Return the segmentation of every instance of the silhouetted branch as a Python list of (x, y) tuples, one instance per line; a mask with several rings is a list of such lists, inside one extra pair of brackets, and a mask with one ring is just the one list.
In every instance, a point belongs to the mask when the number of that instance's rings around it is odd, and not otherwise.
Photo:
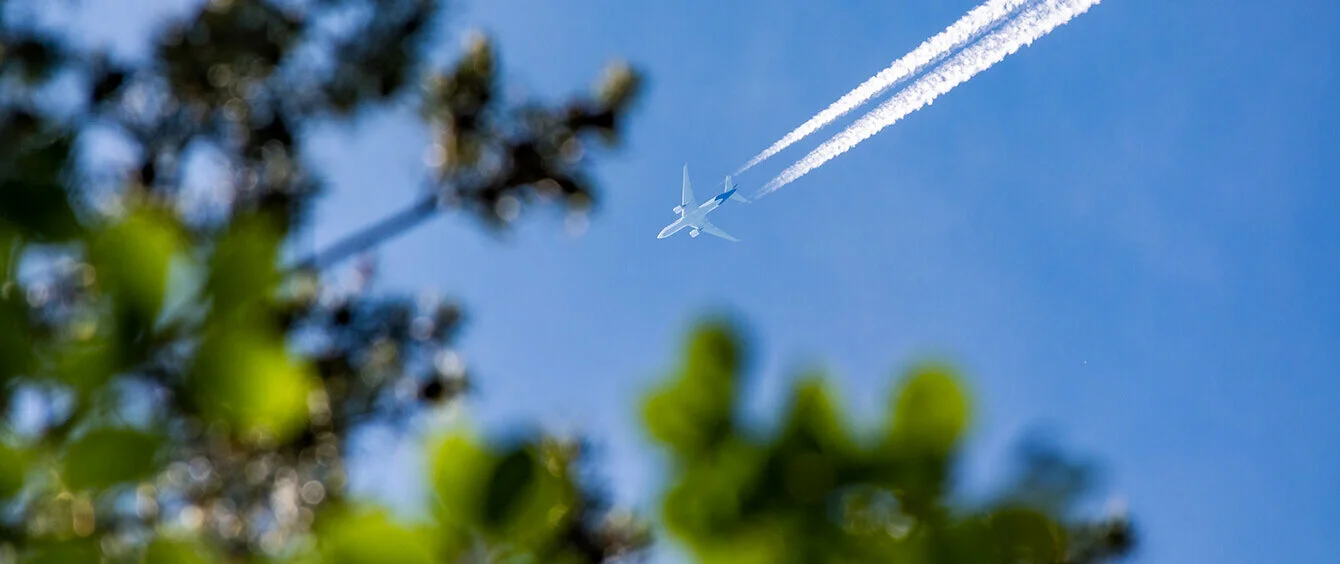
[(429, 218), (438, 210), (438, 194), (427, 194), (404, 209), (382, 219), (338, 241), (329, 247), (311, 254), (293, 264), (289, 270), (323, 270), (338, 263), (401, 234)]

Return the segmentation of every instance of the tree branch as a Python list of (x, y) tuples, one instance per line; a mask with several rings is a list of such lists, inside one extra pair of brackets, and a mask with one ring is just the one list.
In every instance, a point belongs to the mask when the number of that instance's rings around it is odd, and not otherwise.
[(312, 270), (321, 271), (368, 249), (376, 246), (407, 231), (433, 215), (438, 209), (438, 197), (436, 193), (429, 193), (402, 210), (384, 218), (354, 233), (347, 236), (325, 249), (313, 253), (291, 265), (287, 270)]

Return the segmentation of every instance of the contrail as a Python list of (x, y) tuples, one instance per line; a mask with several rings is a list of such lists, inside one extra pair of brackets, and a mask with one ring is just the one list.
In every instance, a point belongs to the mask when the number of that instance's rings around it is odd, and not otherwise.
[(776, 154), (861, 105), (943, 59), (948, 54), (979, 37), (994, 26), (997, 22), (1033, 0), (989, 0), (967, 13), (959, 20), (940, 33), (925, 41), (918, 47), (854, 89), (753, 158), (734, 173), (738, 175)]
[(931, 103), (938, 97), (1063, 24), (1097, 4), (1100, 0), (1048, 0), (1027, 9), (992, 33), (966, 48), (940, 66), (932, 70), (786, 169), (757, 192), (755, 198), (763, 196), (801, 177), (915, 111)]

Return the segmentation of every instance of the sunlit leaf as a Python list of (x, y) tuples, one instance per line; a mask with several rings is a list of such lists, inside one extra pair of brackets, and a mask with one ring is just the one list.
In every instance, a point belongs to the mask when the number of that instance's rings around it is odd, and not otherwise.
[(430, 470), (439, 509), (439, 518), (450, 525), (467, 527), (474, 523), (477, 515), (477, 508), (481, 506), (486, 485), (497, 457), (465, 433), (457, 432), (440, 437), (432, 450)]
[(207, 417), (229, 423), (244, 436), (258, 435), (281, 441), (287, 440), (303, 427), (308, 417), (308, 398), (316, 383), (310, 367), (290, 355), (279, 338), (266, 338), (266, 331), (245, 325), (224, 325), (215, 328), (202, 344), (198, 353), (192, 379), (195, 399)]
[(101, 281), (133, 310), (143, 322), (152, 322), (163, 304), (168, 280), (168, 268), (171, 260), (183, 247), (182, 238), (175, 223), (163, 213), (141, 209), (120, 222), (105, 229), (97, 235), (92, 255)]
[(954, 448), (968, 425), (969, 417), (968, 401), (960, 386), (956, 375), (946, 367), (935, 365), (924, 365), (914, 369), (903, 383), (898, 393), (893, 414), (891, 436), (900, 443), (930, 452), (940, 454), (948, 453)]
[(597, 98), (602, 105), (615, 109), (624, 109), (637, 97), (643, 81), (642, 76), (637, 72), (625, 61), (617, 61), (607, 65), (601, 81), (597, 88)]
[(320, 532), (323, 561), (333, 564), (426, 564), (441, 561), (434, 556), (434, 539), (423, 531), (393, 521), (391, 517), (382, 512), (361, 512), (333, 515)]
[(103, 428), (90, 431), (77, 438), (67, 447), (63, 460), (64, 465), (63, 474), (66, 485), (72, 490), (100, 489), (117, 484), (139, 480), (149, 477), (158, 469), (157, 452), (163, 441), (161, 437), (133, 429), (121, 428)]

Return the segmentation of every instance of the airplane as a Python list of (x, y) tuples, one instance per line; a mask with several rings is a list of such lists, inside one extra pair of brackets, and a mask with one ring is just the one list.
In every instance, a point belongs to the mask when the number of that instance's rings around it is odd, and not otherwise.
[(690, 236), (696, 238), (703, 232), (734, 242), (739, 241), (708, 221), (705, 216), (719, 207), (728, 199), (748, 203), (747, 199), (738, 194), (730, 176), (726, 177), (724, 190), (721, 194), (699, 205), (693, 194), (686, 163), (683, 170), (683, 178), (681, 204), (673, 208), (674, 212), (680, 214), (680, 218), (664, 228), (658, 235), (658, 239), (666, 238), (685, 228), (690, 228)]

